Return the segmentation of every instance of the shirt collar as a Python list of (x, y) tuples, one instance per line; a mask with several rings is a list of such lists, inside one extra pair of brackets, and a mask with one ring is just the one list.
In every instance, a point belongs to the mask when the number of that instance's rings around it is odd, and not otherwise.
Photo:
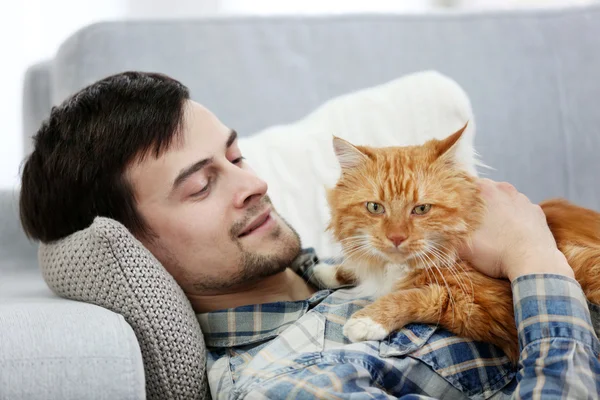
[(319, 303), (330, 294), (331, 290), (322, 290), (317, 292), (307, 300), (288, 302), (278, 302), (243, 306), (211, 312), (197, 314), (197, 318), (200, 324), (207, 347), (235, 347), (263, 341), (274, 337), (294, 323), (310, 309)]

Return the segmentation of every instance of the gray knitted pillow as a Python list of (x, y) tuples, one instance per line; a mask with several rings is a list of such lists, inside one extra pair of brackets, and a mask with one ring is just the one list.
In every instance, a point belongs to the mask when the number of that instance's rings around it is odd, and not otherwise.
[(209, 398), (205, 372), (205, 350), (203, 336), (191, 305), (181, 289), (172, 277), (144, 246), (121, 224), (112, 219), (97, 217), (91, 226), (54, 243), (40, 246), (39, 261), (45, 281), (56, 294), (66, 298), (95, 304), (122, 315), (135, 332), (142, 352), (146, 379), (146, 393), (148, 399), (200, 399)]

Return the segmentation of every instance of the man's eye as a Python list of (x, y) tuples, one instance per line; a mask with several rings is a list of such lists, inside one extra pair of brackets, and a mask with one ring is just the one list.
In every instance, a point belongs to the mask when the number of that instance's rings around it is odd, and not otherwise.
[(210, 182), (206, 185), (200, 190), (191, 194), (190, 197), (198, 197), (203, 195), (208, 192), (210, 186)]
[(242, 156), (238, 158), (237, 158), (232, 161), (233, 164), (238, 164), (242, 162), (245, 158)]

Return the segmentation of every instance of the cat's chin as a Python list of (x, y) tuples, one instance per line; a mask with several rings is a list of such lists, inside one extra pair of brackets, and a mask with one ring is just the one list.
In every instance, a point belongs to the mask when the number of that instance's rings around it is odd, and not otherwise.
[(404, 259), (404, 263), (410, 267), (412, 269), (416, 270), (426, 268), (426, 264), (423, 263), (424, 252), (415, 251), (409, 255)]
[(405, 264), (410, 258), (410, 257), (402, 252), (400, 252), (396, 250), (397, 251), (381, 251), (384, 256), (383, 258), (382, 256), (382, 262), (394, 264)]
[(374, 266), (383, 267), (387, 265), (409, 266), (413, 269), (420, 269), (425, 268), (421, 258), (425, 253), (421, 251), (407, 251), (403, 249), (393, 248), (387, 248), (383, 249), (379, 248), (377, 250), (378, 255), (371, 258), (371, 261), (366, 264), (371, 264)]

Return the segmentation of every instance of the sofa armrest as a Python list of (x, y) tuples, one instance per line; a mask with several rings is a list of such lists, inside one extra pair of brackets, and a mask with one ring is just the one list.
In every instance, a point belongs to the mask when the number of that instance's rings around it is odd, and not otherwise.
[(51, 98), (51, 60), (37, 63), (29, 67), (25, 72), (23, 84), (22, 117), (22, 123), (23, 145), (24, 155), (29, 155), (33, 148), (32, 136), (36, 134), (43, 120), (47, 118), (50, 114), (52, 105)]
[(134, 332), (121, 316), (98, 306), (72, 301), (59, 299), (50, 302), (28, 301), (0, 303), (0, 399), (146, 399), (143, 360)]

